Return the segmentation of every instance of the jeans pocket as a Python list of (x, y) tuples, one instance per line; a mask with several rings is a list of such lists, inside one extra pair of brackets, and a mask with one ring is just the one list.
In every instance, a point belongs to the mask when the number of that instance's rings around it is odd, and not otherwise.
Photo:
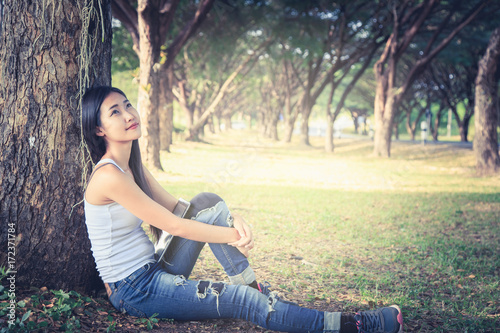
[(122, 300), (121, 299), (119, 310), (120, 312), (128, 314), (132, 316), (144, 318), (147, 317), (145, 313), (137, 309), (131, 305), (126, 302)]
[(141, 280), (141, 276), (151, 270), (155, 267), (153, 263), (148, 263), (143, 266), (139, 268), (124, 279), (121, 282), (126, 283), (132, 286), (135, 286), (136, 282)]

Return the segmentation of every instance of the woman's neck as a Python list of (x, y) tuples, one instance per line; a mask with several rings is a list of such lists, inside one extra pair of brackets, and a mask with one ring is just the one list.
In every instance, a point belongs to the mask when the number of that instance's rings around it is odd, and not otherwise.
[(129, 162), (131, 153), (131, 149), (132, 145), (131, 144), (126, 146), (128, 146), (129, 147), (119, 146), (121, 147), (112, 146), (108, 146), (106, 152), (103, 156), (102, 159), (108, 158), (113, 160), (115, 162), (126, 172), (129, 168)]

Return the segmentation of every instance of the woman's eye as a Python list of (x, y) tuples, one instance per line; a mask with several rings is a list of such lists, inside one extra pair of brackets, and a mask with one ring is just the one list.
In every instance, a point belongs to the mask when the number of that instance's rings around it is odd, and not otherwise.
[(129, 103), (125, 106), (127, 106), (127, 108), (132, 107), (132, 105), (133, 104)]
[(117, 114), (120, 112), (117, 110), (113, 110), (111, 114), (112, 115)]

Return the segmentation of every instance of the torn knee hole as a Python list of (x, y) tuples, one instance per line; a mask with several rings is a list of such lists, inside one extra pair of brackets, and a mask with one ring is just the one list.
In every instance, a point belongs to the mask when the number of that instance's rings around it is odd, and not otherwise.
[(198, 282), (197, 289), (197, 296), (200, 298), (205, 298), (208, 292), (212, 294), (217, 297), (222, 295), (225, 289), (225, 285), (223, 282), (219, 282), (203, 281), (203, 280)]
[(197, 295), (199, 299), (203, 299), (206, 298), (208, 291), (210, 291), (210, 293), (216, 297), (216, 302), (217, 300), (216, 306), (220, 316), (219, 307), (219, 298), (223, 293), (225, 289), (225, 283), (221, 282), (216, 282), (212, 283), (211, 281), (199, 281), (197, 287)]
[(269, 313), (275, 311), (274, 307), (277, 301), (278, 301), (278, 297), (276, 293), (275, 292), (271, 292), (268, 297), (268, 309)]
[(213, 295), (217, 296), (221, 296), (225, 288), (225, 284), (221, 282), (215, 282), (217, 283), (212, 283), (211, 286), (210, 290)]
[(206, 297), (209, 286), (210, 288), (211, 282), (209, 281), (199, 281), (198, 285), (197, 286), (197, 294), (198, 298), (202, 299)]
[(186, 278), (182, 275), (178, 275), (174, 277), (173, 282), (176, 286), (184, 286), (186, 283)]

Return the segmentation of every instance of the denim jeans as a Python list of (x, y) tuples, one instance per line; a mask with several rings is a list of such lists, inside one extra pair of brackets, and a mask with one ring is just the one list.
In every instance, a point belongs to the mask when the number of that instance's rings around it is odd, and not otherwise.
[[(175, 236), (169, 245), (165, 260), (169, 264), (163, 265), (157, 263), (144, 265), (126, 278), (117, 282), (108, 284), (112, 291), (110, 300), (114, 307), (124, 313), (139, 317), (150, 317), (157, 312), (159, 318), (166, 318), (178, 320), (196, 320), (226, 318), (235, 318), (248, 320), (266, 329), (288, 332), (329, 332), (338, 333), (340, 329), (340, 313), (324, 312), (300, 307), (295, 304), (281, 300), (274, 292), (263, 293), (246, 285), (254, 281), (255, 276), (248, 263), (247, 259), (235, 248), (226, 244), (208, 244), (229, 277), (230, 284), (206, 280), (194, 281), (188, 278), (204, 244), (180, 238)], [(195, 219), (201, 222), (228, 227), (232, 226), (232, 219), (226, 204), (222, 201), (215, 206), (198, 213)]]

